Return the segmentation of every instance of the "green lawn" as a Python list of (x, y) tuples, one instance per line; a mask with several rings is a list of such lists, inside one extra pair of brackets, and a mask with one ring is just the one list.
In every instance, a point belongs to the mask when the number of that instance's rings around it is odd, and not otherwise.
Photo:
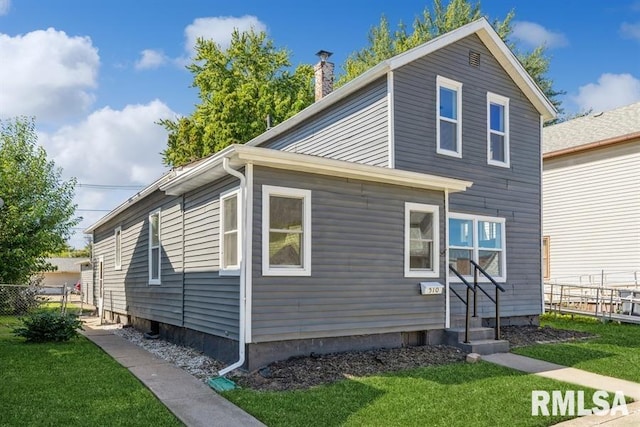
[(640, 325), (626, 324), (620, 324), (613, 322), (604, 323), (596, 319), (576, 316), (573, 321), (569, 315), (558, 316), (554, 314), (549, 314), (542, 317), (542, 324), (561, 329), (569, 329), (590, 332), (599, 336), (594, 339), (557, 344), (538, 345), (513, 349), (515, 353), (596, 373), (628, 380), (640, 383)]
[(36, 344), (26, 344), (22, 338), (14, 337), (10, 328), (18, 324), (16, 317), (0, 316), (0, 426), (53, 426), (57, 425), (74, 426), (104, 425), (133, 426), (151, 425), (156, 426), (178, 426), (183, 425), (141, 383), (124, 368), (83, 336), (68, 343)]
[[(531, 390), (577, 390), (581, 387), (522, 373), (485, 362), (475, 364), (458, 363), (449, 365), (429, 367), (377, 376), (354, 378), (302, 391), (278, 392), (260, 392), (247, 389), (234, 390), (222, 395), (270, 426), (457, 426), (548, 426), (569, 418), (536, 416), (531, 415)], [(591, 403), (591, 392), (587, 392), (585, 401)]]

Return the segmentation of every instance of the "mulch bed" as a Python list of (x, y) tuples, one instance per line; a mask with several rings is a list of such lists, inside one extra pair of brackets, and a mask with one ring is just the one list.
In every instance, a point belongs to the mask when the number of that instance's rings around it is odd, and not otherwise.
[[(441, 345), (427, 345), (421, 346), (353, 352), (336, 353), (321, 355), (311, 354), (310, 356), (296, 357), (283, 361), (279, 361), (253, 372), (241, 374), (232, 379), (241, 387), (259, 390), (280, 391), (303, 389), (330, 383), (353, 376), (358, 377), (428, 366), (458, 363), (465, 360), (466, 354), (456, 347)], [(512, 348), (522, 346), (543, 343), (568, 341), (594, 337), (584, 332), (554, 329), (549, 327), (527, 326), (507, 326), (501, 328), (502, 338), (509, 341)]]

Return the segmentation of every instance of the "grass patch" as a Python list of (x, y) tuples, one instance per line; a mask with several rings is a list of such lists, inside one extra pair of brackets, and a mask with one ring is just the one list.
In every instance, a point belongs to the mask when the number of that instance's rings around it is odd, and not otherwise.
[[(570, 417), (531, 416), (531, 390), (571, 390), (586, 389), (552, 380), (522, 373), (485, 362), (475, 364), (460, 363), (428, 367), (376, 376), (353, 378), (329, 385), (315, 387), (307, 390), (283, 392), (262, 392), (246, 389), (241, 389), (225, 392), (223, 396), (253, 415), (269, 426), (436, 426), (545, 426), (557, 423)], [(591, 402), (592, 389), (585, 393), (585, 402)]]
[(613, 322), (604, 323), (599, 320), (591, 318), (576, 316), (572, 319), (570, 315), (563, 315), (547, 314), (542, 317), (541, 324), (561, 329), (569, 329), (589, 332), (598, 336), (597, 338), (558, 344), (547, 344), (516, 348), (513, 352), (519, 354), (600, 374), (636, 382), (640, 382), (640, 326), (631, 324), (621, 324)]
[(13, 336), (11, 329), (21, 323), (16, 317), (0, 316), (0, 392), (0, 426), (44, 426), (59, 425), (72, 426), (105, 425), (134, 426), (146, 425), (163, 426), (181, 426), (181, 422), (134, 377), (123, 367), (83, 336), (66, 343), (26, 344), (23, 339)]

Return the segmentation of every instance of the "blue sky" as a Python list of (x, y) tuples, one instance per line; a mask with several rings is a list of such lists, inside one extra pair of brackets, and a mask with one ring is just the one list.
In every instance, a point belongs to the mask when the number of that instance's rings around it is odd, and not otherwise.
[[(348, 54), (365, 46), (369, 29), (385, 15), (393, 27), (400, 21), (409, 24), (431, 1), (404, 0), (393, 2), (379, 0), (306, 2), (299, 0), (244, 1), (188, 0), (177, 1), (127, 0), (94, 1), (78, 0), (0, 0), (0, 119), (20, 115), (35, 116), (40, 141), (54, 161), (63, 168), (65, 177), (76, 176), (82, 185), (146, 186), (163, 172), (160, 154), (166, 144), (166, 133), (154, 121), (189, 114), (197, 101), (197, 92), (190, 86), (192, 76), (184, 68), (192, 52), (192, 42), (198, 36), (210, 37), (222, 44), (227, 43), (232, 27), (265, 29), (276, 45), (290, 50), (293, 65), (316, 62), (315, 52), (322, 49), (334, 52), (332, 59), (338, 72)], [(562, 98), (564, 109), (570, 113), (590, 109), (602, 111), (640, 101), (640, 0), (618, 1), (586, 0), (484, 0), (481, 8), (490, 19), (503, 18), (511, 9), (515, 11), (513, 39), (523, 51), (545, 42), (551, 59), (550, 75), (557, 89), (567, 92)], [(89, 225), (135, 192), (133, 188), (108, 188), (78, 187), (76, 201), (84, 219), (79, 228)], [(83, 246), (82, 234), (78, 233), (71, 244)]]

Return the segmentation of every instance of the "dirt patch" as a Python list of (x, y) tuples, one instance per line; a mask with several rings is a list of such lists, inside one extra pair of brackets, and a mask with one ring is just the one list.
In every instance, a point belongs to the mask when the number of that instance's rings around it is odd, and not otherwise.
[(525, 326), (511, 326), (501, 327), (501, 337), (509, 342), (511, 348), (537, 344), (563, 342), (595, 338), (595, 335), (585, 332), (571, 330), (555, 329), (548, 326), (539, 327), (534, 325), (529, 325)]
[(427, 366), (445, 364), (463, 361), (466, 354), (454, 347), (441, 345), (422, 346), (372, 350), (368, 351), (336, 353), (292, 358), (284, 361), (274, 362), (266, 367), (250, 373), (243, 374), (233, 378), (241, 387), (263, 390), (284, 390), (303, 389), (322, 384), (331, 383), (352, 376), (363, 376)]
[[(422, 346), (372, 350), (368, 351), (337, 353), (290, 358), (284, 361), (274, 362), (266, 367), (253, 372), (239, 374), (232, 379), (242, 387), (260, 390), (282, 391), (308, 388), (318, 385), (330, 383), (353, 376), (358, 377), (421, 367), (464, 362), (466, 354), (456, 347), (441, 345)], [(508, 326), (501, 328), (502, 338), (508, 340), (513, 347), (552, 342), (562, 342), (595, 337), (585, 332), (555, 329), (549, 327), (527, 326)]]

